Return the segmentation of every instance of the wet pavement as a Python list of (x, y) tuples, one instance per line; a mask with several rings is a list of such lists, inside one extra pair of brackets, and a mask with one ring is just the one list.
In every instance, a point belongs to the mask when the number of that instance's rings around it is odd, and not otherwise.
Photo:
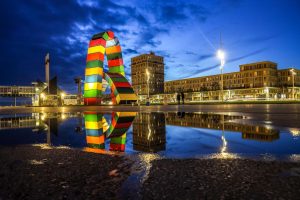
[[(299, 181), (300, 141), (299, 104), (279, 105), (237, 105), (157, 106), (143, 107), (119, 106), (115, 107), (105, 106), (96, 107), (28, 108), (0, 109), (0, 160), (2, 164), (0, 175), (2, 182), (0, 188), (0, 199), (37, 199), (41, 198), (56, 199), (93, 199), (97, 196), (106, 199), (213, 199), (217, 198), (230, 199), (264, 199), (281, 198), (293, 199), (300, 195), (296, 191)], [(72, 174), (78, 174), (77, 178), (73, 177)], [(257, 185), (268, 185), (261, 188)], [(62, 178), (56, 181), (59, 175)], [(281, 183), (287, 186), (280, 187)], [(20, 191), (25, 184), (25, 189)]]

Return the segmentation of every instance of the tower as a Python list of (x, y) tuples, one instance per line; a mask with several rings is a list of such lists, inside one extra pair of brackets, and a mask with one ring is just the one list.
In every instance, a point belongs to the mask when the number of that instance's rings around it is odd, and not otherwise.
[(49, 92), (49, 81), (50, 73), (49, 75), (50, 61), (50, 57), (48, 52), (45, 57), (45, 81), (47, 84), (48, 90), (48, 94)]

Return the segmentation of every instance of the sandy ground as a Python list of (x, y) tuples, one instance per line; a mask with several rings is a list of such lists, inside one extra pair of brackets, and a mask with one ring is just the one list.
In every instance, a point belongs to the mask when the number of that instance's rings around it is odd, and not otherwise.
[(39, 147), (25, 146), (13, 147), (0, 148), (0, 199), (6, 200), (9, 199), (118, 199), (119, 190), (123, 181), (128, 177), (131, 163), (122, 156), (116, 156), (91, 153), (69, 149), (42, 149)]
[(126, 194), (125, 188), (137, 187), (127, 180), (132, 176), (134, 162), (139, 162), (125, 155), (110, 155), (91, 153), (73, 149), (61, 148), (47, 148), (47, 146), (20, 146), (16, 147), (0, 147), (0, 199), (100, 199), (299, 199), (300, 193), (300, 163), (294, 162), (270, 161), (264, 161), (241, 159), (154, 159), (146, 177), (141, 175), (142, 180), (134, 182), (140, 184), (140, 195), (134, 195), (137, 193)]
[(143, 185), (142, 194), (143, 199), (299, 199), (300, 195), (300, 163), (283, 162), (273, 161), (268, 162), (242, 159), (193, 159), (179, 160), (166, 159), (162, 160), (157, 160), (153, 162), (149, 177)]

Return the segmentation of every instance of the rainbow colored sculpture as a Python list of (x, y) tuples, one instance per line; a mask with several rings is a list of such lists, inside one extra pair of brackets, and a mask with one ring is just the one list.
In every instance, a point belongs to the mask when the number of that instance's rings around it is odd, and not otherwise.
[(129, 129), (136, 115), (136, 112), (112, 112), (111, 122), (110, 126), (103, 115), (99, 113), (95, 112), (85, 112), (84, 115), (85, 122), (86, 136), (87, 147), (85, 150), (90, 152), (103, 153), (105, 148), (105, 140), (110, 138), (109, 150), (114, 151), (121, 151), (121, 152), (125, 151), (126, 135), (127, 130)]
[[(111, 89), (111, 96), (113, 104), (125, 104), (135, 102), (137, 101), (137, 97), (134, 92), (129, 82), (125, 77), (124, 66), (122, 56), (121, 47), (118, 40), (114, 35), (113, 31), (107, 31), (94, 35), (91, 40), (89, 44), (88, 52), (86, 62), (85, 78), (84, 91), (84, 105), (101, 105), (102, 89), (102, 79), (104, 78), (108, 83)], [(108, 63), (108, 73), (104, 73), (103, 69), (104, 57), (105, 53)]]

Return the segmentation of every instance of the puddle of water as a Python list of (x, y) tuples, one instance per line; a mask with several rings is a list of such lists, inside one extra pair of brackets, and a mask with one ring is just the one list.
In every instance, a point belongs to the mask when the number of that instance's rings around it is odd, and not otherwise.
[(300, 150), (300, 130), (293, 128), (278, 128), (272, 125), (272, 121), (253, 122), (242, 115), (228, 115), (208, 113), (188, 113), (180, 112), (176, 113), (172, 112), (167, 113), (157, 112), (144, 113), (126, 112), (101, 113), (97, 112), (86, 112), (82, 113), (33, 113), (13, 115), (0, 115), (0, 146), (31, 145), (39, 145), (45, 148), (58, 147), (83, 149), (84, 151), (98, 153), (108, 153), (119, 152), (127, 154), (150, 153), (157, 153), (160, 157), (191, 158), (198, 158), (202, 157), (215, 158), (258, 157), (265, 160), (270, 160), (278, 158), (285, 158), (294, 161), (299, 160)]
[[(8, 146), (29, 145), (38, 146), (42, 149), (59, 148), (76, 148), (88, 152), (106, 154), (126, 154), (128, 158), (134, 161), (129, 178), (123, 184), (120, 195), (124, 199), (139, 199), (140, 188), (147, 179), (152, 165), (152, 160), (167, 158), (187, 158), (224, 159), (251, 158), (269, 161), (279, 159), (300, 162), (300, 130), (296, 128), (277, 128), (273, 122), (268, 120), (259, 122), (241, 115), (229, 115), (209, 113), (199, 113), (171, 112), (167, 113), (157, 112), (144, 113), (128, 112), (101, 113), (97, 112), (85, 112), (83, 113), (33, 113), (13, 115), (0, 115), (0, 146)], [(292, 171), (287, 172), (283, 175), (294, 176), (299, 175), (299, 168)], [(30, 160), (31, 165), (41, 165), (47, 161), (35, 160)]]

